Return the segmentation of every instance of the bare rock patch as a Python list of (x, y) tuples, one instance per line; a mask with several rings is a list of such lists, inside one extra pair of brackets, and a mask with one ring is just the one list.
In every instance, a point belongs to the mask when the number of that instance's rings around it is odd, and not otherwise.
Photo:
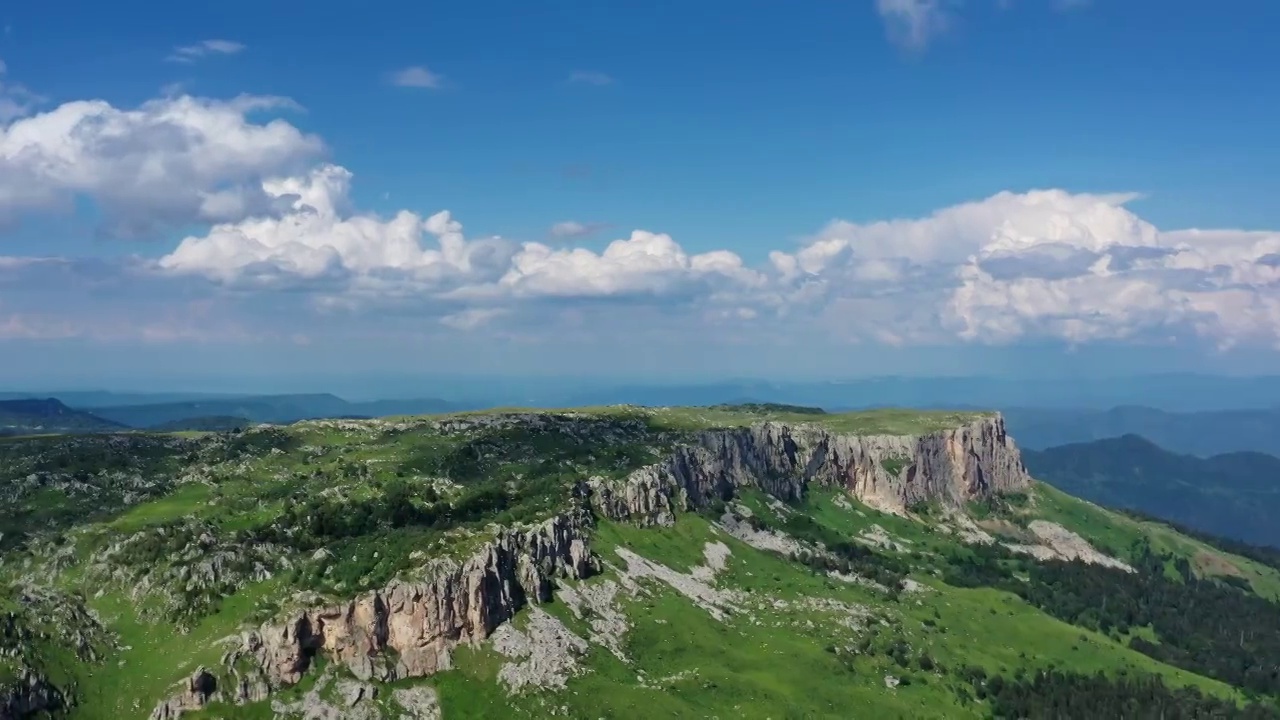
[(717, 571), (715, 563), (722, 569), (724, 560), (729, 554), (729, 548), (722, 543), (707, 543), (704, 553), (708, 560), (707, 564), (693, 569), (690, 573), (685, 574), (649, 560), (623, 547), (616, 548), (616, 553), (626, 564), (625, 570), (620, 570), (624, 585), (634, 584), (636, 579), (649, 578), (659, 580), (685, 596), (718, 620), (724, 621), (728, 613), (737, 610), (737, 593), (715, 588), (712, 584)]
[(629, 661), (622, 650), (622, 644), (630, 624), (618, 601), (619, 583), (607, 579), (598, 582), (571, 584), (561, 583), (555, 595), (580, 619), (586, 618), (592, 630), (590, 641), (607, 649), (616, 657), (625, 662)]
[(494, 631), (492, 638), (493, 649), (514, 661), (503, 664), (498, 677), (512, 694), (528, 687), (546, 689), (564, 689), (568, 679), (581, 671), (576, 658), (587, 651), (588, 643), (573, 633), (556, 618), (539, 607), (531, 607), (524, 630), (516, 629), (512, 623), (505, 623)]

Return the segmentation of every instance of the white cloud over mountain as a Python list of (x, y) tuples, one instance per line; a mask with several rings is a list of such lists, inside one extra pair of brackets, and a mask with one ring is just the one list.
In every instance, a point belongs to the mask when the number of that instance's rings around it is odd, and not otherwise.
[[(185, 306), (230, 292), (218, 327), (239, 327), (230, 310), (259, 313), (244, 337), (256, 337), (273, 302), (288, 307), (290, 324), (307, 312), (413, 316), (453, 332), (572, 333), (651, 331), (729, 342), (743, 334), (817, 333), (846, 341), (906, 345), (969, 342), (999, 344), (1030, 340), (1163, 342), (1171, 338), (1201, 340), (1222, 347), (1244, 345), (1280, 346), (1280, 233), (1227, 230), (1160, 230), (1129, 209), (1136, 196), (1043, 190), (1008, 192), (939, 210), (925, 217), (868, 223), (832, 222), (795, 247), (776, 250), (763, 262), (749, 262), (731, 248), (694, 253), (657, 228), (632, 230), (597, 250), (572, 245), (575, 232), (559, 232), (557, 245), (465, 235), (461, 222), (445, 210), (429, 215), (403, 210), (388, 217), (362, 211), (352, 201), (353, 172), (324, 160), (324, 143), (282, 119), (257, 119), (258, 112), (281, 107), (282, 101), (247, 97), (218, 102), (181, 95), (123, 111), (102, 101), (69, 103), (0, 128), (0, 216), (10, 219), (67, 206), (78, 198), (92, 198), (117, 234), (141, 234), (161, 228), (201, 226), (157, 258), (128, 263), (131, 293), (148, 283), (185, 296)], [(72, 282), (45, 263), (0, 257), (0, 280), (15, 286), (34, 273), (46, 273), (46, 282)], [(0, 313), (0, 335), (39, 337), (28, 307)], [(99, 299), (126, 292), (100, 276)], [(174, 330), (175, 342), (191, 338)], [(62, 333), (56, 320), (44, 324)]]

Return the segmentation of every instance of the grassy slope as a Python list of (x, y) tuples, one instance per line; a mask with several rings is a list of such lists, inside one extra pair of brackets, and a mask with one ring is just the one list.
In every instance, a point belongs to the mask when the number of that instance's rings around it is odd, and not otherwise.
[[(876, 707), (879, 717), (953, 717), (983, 714), (980, 704), (967, 704), (961, 682), (945, 673), (901, 669), (882, 653), (845, 662), (823, 648), (852, 639), (851, 632), (825, 613), (756, 609), (722, 624), (672, 591), (652, 584), (653, 595), (627, 602), (633, 628), (626, 641), (631, 667), (594, 646), (586, 662), (592, 671), (572, 680), (567, 691), (509, 698), (493, 680), (502, 661), (486, 648), (459, 651), (457, 669), (424, 681), (439, 689), (447, 717), (484, 717), (513, 706), (534, 714), (563, 704), (577, 716), (633, 717), (640, 708), (651, 716), (717, 715), (751, 717), (846, 716), (849, 709)], [(821, 597), (890, 610), (901, 622), (877, 634), (878, 644), (899, 638), (928, 653), (949, 671), (969, 663), (1000, 672), (1039, 667), (1156, 673), (1174, 685), (1194, 685), (1214, 694), (1235, 695), (1228, 686), (1158, 663), (1104, 636), (1058, 622), (1009, 594), (986, 589), (961, 590), (917, 572), (932, 591), (891, 603), (875, 591), (826, 579), (807, 569), (727, 538), (699, 516), (685, 515), (673, 529), (649, 530), (608, 523), (599, 529), (594, 550), (615, 563), (614, 547), (627, 546), (644, 556), (682, 571), (701, 561), (704, 542), (725, 541), (734, 551), (721, 585), (745, 590), (755, 597)], [(197, 664), (215, 665), (224, 648), (218, 643), (289, 591), (279, 579), (246, 586), (184, 636), (167, 623), (145, 621), (121, 588), (111, 588), (88, 602), (119, 635), (125, 649), (97, 666), (73, 665), (84, 701), (75, 716), (87, 718), (142, 716)], [(182, 485), (167, 496), (138, 505), (75, 532), (86, 543), (191, 516), (202, 517), (227, 530), (278, 513), (298, 471), (323, 469), (326, 487), (349, 485), (357, 491), (370, 480), (336, 480), (344, 463), (410, 458), (443, 450), (437, 440), (412, 434), (376, 439), (314, 422), (291, 429), (301, 445), (328, 446), (324, 457), (302, 462), (295, 451), (263, 458), (214, 484)], [(1037, 484), (1029, 511), (1073, 529), (1121, 557), (1143, 535), (1156, 547), (1192, 559), (1207, 572), (1228, 569), (1249, 579), (1260, 593), (1280, 598), (1280, 573), (1248, 560), (1222, 553), (1156, 523), (1134, 521)], [(830, 493), (813, 492), (803, 511), (840, 534), (854, 535), (877, 523), (923, 556), (956, 541), (920, 523), (857, 506), (840, 507)], [(886, 411), (826, 416), (798, 415), (793, 422), (815, 422), (846, 432), (915, 434), (970, 421), (975, 414)], [(653, 411), (653, 424), (667, 430), (748, 424), (761, 416), (722, 410), (676, 408)], [(65, 589), (94, 591), (74, 568), (61, 576)], [(584, 637), (583, 624), (554, 603), (548, 608)], [(211, 707), (206, 717), (254, 717), (246, 707), (223, 712)], [(884, 675), (912, 677), (912, 684), (890, 691), (885, 688)], [(635, 415), (635, 409), (603, 408), (583, 411), (592, 415)], [(758, 497), (751, 500), (757, 512), (768, 512)]]
[[(458, 669), (435, 677), (400, 684), (428, 683), (438, 690), (447, 717), (483, 718), (514, 708), (535, 717), (563, 705), (576, 717), (845, 717), (860, 710), (888, 718), (983, 717), (985, 705), (966, 700), (964, 684), (946, 672), (926, 672), (915, 666), (906, 671), (884, 656), (860, 658), (849, 667), (823, 648), (858, 637), (827, 613), (753, 609), (722, 624), (672, 590), (651, 583), (652, 595), (627, 602), (627, 613), (633, 625), (625, 647), (631, 666), (594, 647), (586, 664), (591, 671), (571, 680), (566, 691), (508, 698), (495, 681), (502, 660), (486, 648), (460, 651)], [(716, 540), (730, 545), (733, 554), (718, 586), (742, 589), (759, 598), (795, 600), (805, 597), (831, 598), (855, 605), (891, 608), (886, 617), (899, 619), (896, 627), (881, 633), (883, 641), (897, 637), (930, 654), (944, 669), (977, 664), (992, 672), (1011, 674), (1018, 669), (1055, 668), (1081, 672), (1136, 672), (1157, 674), (1174, 686), (1193, 686), (1214, 695), (1237, 697), (1230, 687), (1156, 662), (1105, 636), (1059, 622), (1006, 593), (985, 589), (957, 589), (924, 578), (932, 591), (890, 605), (875, 591), (831, 581), (796, 565), (728, 538), (699, 516), (684, 515), (673, 529), (657, 531), (606, 522), (599, 530), (594, 549), (617, 562), (613, 548), (622, 546), (683, 572), (701, 562), (703, 544)], [(813, 499), (813, 515), (831, 528), (853, 532), (878, 524), (916, 545), (942, 541), (912, 522), (878, 515), (866, 507), (839, 508), (827, 496)], [(581, 636), (588, 635), (584, 625), (554, 603), (547, 608)], [(883, 676), (911, 677), (911, 684), (889, 691)]]
[[(861, 635), (841, 626), (838, 615), (822, 611), (768, 610), (757, 604), (721, 623), (666, 586), (648, 582), (652, 594), (627, 601), (625, 610), (632, 624), (624, 650), (633, 663), (627, 665), (595, 646), (584, 663), (589, 671), (570, 680), (565, 691), (528, 693), (509, 699), (495, 680), (503, 660), (486, 647), (460, 650), (456, 669), (428, 679), (408, 681), (399, 685), (427, 683), (438, 690), (446, 718), (489, 718), (514, 711), (523, 716), (545, 716), (553, 708), (568, 707), (572, 717), (611, 718), (658, 717), (846, 717), (871, 713), (884, 718), (938, 718), (985, 717), (986, 706), (969, 698), (965, 684), (950, 672), (966, 664), (1001, 673), (1052, 667), (1083, 672), (1137, 672), (1159, 674), (1171, 685), (1192, 686), (1216, 695), (1235, 698), (1236, 692), (1228, 686), (1156, 662), (1108, 638), (1051, 619), (1010, 594), (985, 589), (961, 590), (930, 581), (930, 591), (889, 605), (878, 592), (829, 580), (799, 566), (726, 537), (700, 516), (684, 515), (674, 528), (658, 532), (612, 523), (601, 526), (594, 549), (616, 562), (615, 547), (622, 546), (683, 572), (701, 561), (703, 544), (717, 540), (730, 546), (733, 553), (717, 587), (743, 589), (751, 598), (794, 601), (811, 596), (874, 608), (888, 608), (882, 615), (894, 625), (877, 632), (878, 646), (900, 638), (934, 658), (945, 671), (926, 672), (914, 664), (905, 670), (880, 652), (846, 664), (824, 648), (854, 641)], [(566, 609), (553, 603), (546, 608), (584, 638), (588, 629)], [(886, 690), (885, 675), (910, 678), (910, 684)], [(205, 717), (254, 717), (229, 709), (207, 713)], [(825, 515), (861, 512), (871, 517), (871, 510), (827, 507)]]
[(1123, 559), (1128, 557), (1135, 542), (1145, 537), (1156, 552), (1189, 559), (1198, 575), (1237, 575), (1249, 580), (1255, 591), (1262, 596), (1280, 600), (1280, 571), (1252, 560), (1217, 549), (1203, 542), (1184, 535), (1161, 523), (1139, 520), (1071, 496), (1045, 483), (1036, 483), (1034, 514), (1073, 529), (1095, 545)]

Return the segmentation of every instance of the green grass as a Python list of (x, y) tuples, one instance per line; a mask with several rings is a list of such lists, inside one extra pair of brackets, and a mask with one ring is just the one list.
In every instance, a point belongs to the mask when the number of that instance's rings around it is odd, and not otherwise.
[[(642, 581), (650, 592), (624, 602), (632, 627), (623, 646), (630, 665), (595, 646), (582, 661), (588, 672), (571, 679), (563, 692), (526, 693), (510, 699), (495, 679), (504, 660), (486, 647), (459, 649), (454, 669), (427, 679), (404, 681), (399, 686), (428, 683), (438, 691), (446, 717), (479, 718), (511, 713), (545, 717), (549, 708), (568, 706), (575, 717), (846, 717), (854, 707), (888, 718), (985, 717), (986, 706), (967, 698), (965, 683), (954, 672), (966, 664), (1001, 673), (1052, 667), (1076, 672), (1154, 673), (1176, 686), (1194, 686), (1212, 694), (1235, 697), (1233, 689), (1160, 664), (1104, 636), (1057, 622), (1006, 593), (987, 589), (959, 590), (923, 578), (933, 589), (919, 598), (889, 604), (878, 592), (835, 581), (726, 537), (697, 515), (683, 515), (672, 529), (660, 531), (604, 522), (596, 536), (595, 547), (606, 559), (620, 563), (612, 548), (622, 546), (681, 572), (701, 563), (704, 543), (725, 541), (733, 552), (717, 586), (744, 591), (744, 611), (720, 623), (678, 593), (656, 582)], [(795, 604), (816, 596), (867, 608), (889, 624), (859, 633), (840, 624), (840, 613), (792, 607), (774, 611), (766, 601), (782, 600)], [(262, 708), (210, 709), (200, 717), (255, 718)], [(552, 602), (546, 608), (582, 637), (588, 632), (564, 607)], [(910, 646), (912, 660), (902, 668), (888, 650), (900, 640)], [(873, 640), (868, 652), (856, 656), (830, 651), (834, 648), (856, 645), (864, 636)], [(908, 683), (891, 691), (885, 688), (884, 675), (907, 679)], [(927, 654), (939, 669), (923, 671), (917, 658)], [(830, 505), (820, 515), (830, 520), (834, 513), (856, 514)], [(134, 675), (156, 673), (135, 666)]]
[(201, 514), (201, 507), (207, 503), (212, 494), (212, 487), (199, 483), (189, 483), (181, 486), (163, 497), (138, 504), (126, 510), (106, 524), (108, 528), (119, 533), (130, 533), (150, 527), (175, 521), (193, 515)]
[[(1193, 686), (1215, 695), (1236, 697), (1230, 687), (1154, 662), (1113, 639), (1058, 622), (1007, 593), (986, 589), (955, 589), (921, 575), (932, 591), (892, 603), (873, 590), (838, 582), (724, 536), (702, 517), (686, 513), (671, 529), (653, 530), (605, 521), (596, 534), (594, 549), (611, 562), (621, 564), (612, 548), (623, 546), (684, 573), (703, 562), (702, 545), (713, 540), (729, 544), (733, 553), (718, 585), (746, 592), (748, 610), (721, 624), (673, 590), (646, 580), (650, 593), (624, 602), (632, 627), (625, 644), (630, 666), (597, 647), (583, 661), (589, 672), (570, 680), (567, 690), (508, 697), (495, 679), (503, 659), (485, 647), (459, 649), (454, 670), (426, 679), (403, 681), (402, 686), (426, 682), (438, 690), (446, 717), (479, 718), (510, 712), (543, 717), (549, 708), (568, 706), (577, 717), (625, 718), (630, 717), (846, 717), (851, 708), (864, 708), (886, 718), (985, 717), (985, 705), (968, 698), (964, 682), (952, 673), (967, 664), (1008, 675), (1018, 669), (1053, 668), (1078, 672), (1153, 673), (1175, 686)], [(137, 622), (127, 599), (109, 594), (93, 603), (132, 649), (120, 653), (123, 666), (109, 662), (80, 677), (83, 704), (76, 717), (105, 718), (145, 713), (197, 664), (215, 665), (223, 649), (216, 641), (231, 634), (259, 601), (276, 589), (267, 584), (238, 593), (185, 637), (167, 627)], [(855, 505), (849, 510), (836, 505), (833, 494), (813, 494), (802, 509), (835, 533), (857, 533), (877, 524), (895, 536), (923, 547), (943, 542), (923, 525)], [(801, 609), (769, 610), (763, 599), (801, 602), (806, 597), (826, 598), (868, 608), (891, 623), (872, 634), (849, 631), (829, 612)], [(268, 704), (245, 707), (213, 706), (192, 718), (270, 718)], [(925, 653), (942, 669), (926, 673), (914, 659), (901, 668), (888, 649), (900, 640), (910, 646), (913, 659)], [(583, 637), (586, 629), (554, 602), (547, 608)], [(859, 655), (833, 653), (830, 648), (851, 646), (872, 636), (870, 651)], [(908, 680), (892, 692), (884, 687), (885, 674)], [(297, 699), (306, 688), (297, 686), (284, 697)]]
[[(847, 537), (853, 537), (872, 530), (877, 525), (885, 530), (892, 538), (906, 542), (909, 550), (931, 550), (947, 545), (953, 545), (955, 541), (941, 534), (929, 525), (868, 507), (840, 490), (826, 489), (815, 489), (808, 493), (800, 510), (822, 524)], [(837, 497), (849, 508), (847, 509), (837, 504)]]
[(652, 416), (657, 424), (675, 429), (701, 429), (719, 427), (733, 427), (754, 424), (766, 419), (779, 422), (815, 425), (840, 433), (867, 435), (918, 435), (960, 427), (990, 414), (986, 413), (940, 411), (926, 411), (894, 408), (819, 415), (804, 413), (785, 413), (771, 414), (766, 418), (756, 413), (717, 408), (664, 408), (652, 410)]
[(1038, 482), (1034, 485), (1032, 502), (1025, 510), (1028, 514), (1056, 522), (1078, 533), (1096, 546), (1122, 559), (1132, 559), (1135, 545), (1146, 540), (1155, 552), (1188, 559), (1199, 575), (1235, 574), (1248, 580), (1259, 595), (1280, 600), (1280, 571), (1249, 559), (1222, 551), (1203, 542), (1187, 537), (1160, 523), (1136, 519), (1071, 496), (1045, 483)]
[[(1140, 672), (1160, 675), (1173, 685), (1190, 685), (1220, 696), (1237, 697), (1230, 687), (1156, 662), (1108, 638), (1059, 622), (1009, 594), (987, 589), (961, 590), (921, 577), (933, 590), (892, 604), (875, 591), (830, 580), (795, 564), (754, 549), (714, 532), (705, 519), (683, 515), (672, 530), (658, 533), (620, 525), (606, 525), (600, 531), (598, 549), (608, 558), (617, 544), (676, 569), (700, 556), (703, 543), (718, 540), (733, 548), (728, 570), (719, 586), (743, 589), (752, 597), (795, 601), (808, 597), (830, 598), (854, 605), (883, 609), (894, 626), (877, 634), (876, 651), (856, 659), (851, 670), (823, 648), (859, 638), (822, 613), (753, 610), (754, 619), (739, 615), (722, 625), (675, 592), (661, 588), (654, 598), (634, 601), (629, 609), (636, 622), (626, 649), (637, 660), (635, 669), (657, 678), (697, 670), (698, 682), (674, 682), (659, 701), (645, 696), (630, 700), (604, 691), (578, 693), (594, 700), (582, 716), (626, 717), (640, 708), (654, 708), (655, 716), (838, 717), (850, 707), (877, 707), (877, 717), (950, 717), (983, 716), (982, 707), (959, 705), (963, 683), (946, 672), (939, 674), (898, 667), (882, 649), (902, 639), (916, 652), (926, 652), (943, 667), (953, 671), (964, 665), (978, 665), (995, 672), (1054, 667), (1082, 672)], [(625, 682), (602, 672), (572, 682), (570, 688)], [(884, 686), (884, 674), (911, 677), (912, 684), (889, 693)]]
[(215, 667), (227, 648), (221, 641), (236, 634), (246, 618), (252, 615), (256, 605), (279, 590), (278, 582), (270, 581), (249, 587), (225, 599), (218, 612), (206, 617), (187, 634), (179, 634), (173, 626), (165, 622), (149, 623), (137, 619), (137, 609), (130, 599), (118, 593), (110, 593), (91, 601), (91, 605), (119, 635), (121, 645), (129, 647), (100, 665), (84, 667), (79, 677), (82, 703), (76, 710), (76, 718), (111, 720), (122, 717), (146, 715), (160, 699), (170, 695), (174, 684), (185, 678), (199, 665)]
[(478, 411), (468, 411), (435, 416), (387, 418), (396, 421), (474, 417), (483, 415), (542, 414), (568, 414), (591, 418), (637, 419), (648, 420), (656, 429), (672, 431), (688, 431), (745, 426), (767, 421), (815, 425), (840, 433), (872, 435), (917, 435), (957, 428), (993, 414), (988, 412), (931, 411), (911, 409), (889, 408), (841, 413), (783, 412), (761, 412), (748, 406), (674, 407), (653, 408), (624, 405), (547, 410), (531, 408), (507, 407)]

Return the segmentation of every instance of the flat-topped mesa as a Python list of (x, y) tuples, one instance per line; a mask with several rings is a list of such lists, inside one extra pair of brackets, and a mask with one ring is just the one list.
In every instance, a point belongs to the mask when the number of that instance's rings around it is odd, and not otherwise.
[(166, 720), (215, 699), (238, 703), (262, 700), (279, 688), (299, 682), (318, 653), (347, 667), (357, 678), (385, 680), (425, 676), (450, 667), (450, 652), (459, 644), (480, 642), (527, 604), (550, 600), (554, 577), (581, 579), (599, 572), (599, 562), (586, 543), (591, 516), (579, 506), (530, 528), (505, 528), (462, 562), (437, 560), (419, 582), (397, 582), (344, 603), (301, 610), (282, 623), (268, 624), (242, 635), (238, 646), (224, 656), (221, 678), (201, 669), (201, 692), (196, 701), (188, 686), (156, 708), (153, 718)]
[(800, 500), (808, 483), (844, 488), (867, 505), (902, 515), (915, 503), (936, 501), (949, 508), (963, 508), (968, 501), (1027, 488), (1031, 480), (999, 414), (980, 416), (956, 427), (917, 435), (862, 435), (838, 433), (818, 425), (768, 422), (746, 427), (705, 431), (689, 446), (680, 448), (663, 461), (635, 472), (619, 482), (592, 478), (593, 506), (606, 517), (656, 524), (671, 524), (675, 512), (702, 507), (716, 499), (729, 499), (738, 488), (757, 487), (782, 500)]

